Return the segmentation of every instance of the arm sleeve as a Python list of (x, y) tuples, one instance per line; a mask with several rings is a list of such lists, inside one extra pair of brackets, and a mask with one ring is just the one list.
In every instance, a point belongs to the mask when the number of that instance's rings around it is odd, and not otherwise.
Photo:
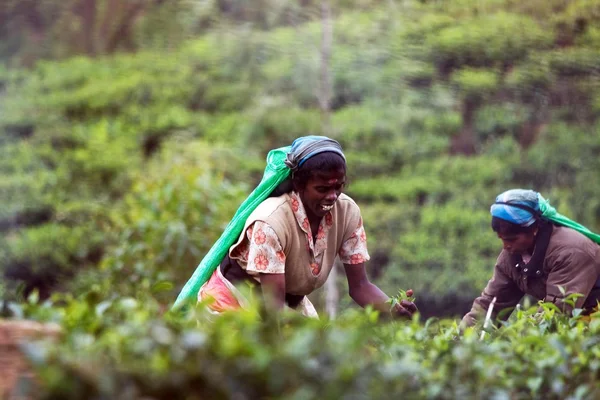
[(286, 256), (283, 250), (280, 242), (274, 230), (266, 223), (262, 221), (257, 221), (253, 224), (252, 229), (247, 229), (248, 245), (248, 259), (246, 271), (250, 273), (257, 273), (280, 274), (285, 273), (285, 266)]
[[(563, 303), (564, 297), (574, 293), (582, 294), (583, 296), (576, 299), (575, 306), (580, 308), (594, 286), (597, 280), (597, 276), (595, 263), (591, 256), (584, 252), (580, 251), (572, 251), (557, 261), (556, 266), (551, 269), (546, 284), (546, 294), (545, 301), (554, 303), (565, 312), (570, 312), (572, 306)], [(565, 290), (565, 294), (561, 293), (560, 286)]]
[[(483, 291), (480, 296), (475, 299), (471, 309), (463, 318), (462, 323), (468, 326), (472, 326), (479, 320), (483, 319), (493, 298), (496, 297), (496, 302), (492, 314), (492, 318), (496, 318), (499, 312), (508, 308), (515, 307), (520, 301), (524, 294), (513, 280), (506, 274), (502, 270), (498, 264), (496, 264), (493, 276), (489, 281), (486, 287)], [(502, 316), (507, 319), (508, 314)]]
[(371, 258), (369, 257), (367, 246), (367, 241), (366, 234), (360, 214), (360, 211), (357, 211), (358, 218), (355, 217), (353, 220), (349, 221), (349, 232), (343, 237), (345, 238), (338, 252), (341, 262), (344, 264), (354, 265), (363, 263)]

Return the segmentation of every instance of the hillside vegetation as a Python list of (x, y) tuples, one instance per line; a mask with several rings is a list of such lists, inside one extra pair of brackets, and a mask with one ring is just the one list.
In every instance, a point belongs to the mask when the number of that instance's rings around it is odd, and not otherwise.
[[(461, 316), (488, 280), (501, 245), (490, 228), (489, 207), (498, 193), (517, 187), (539, 190), (560, 212), (598, 232), (600, 228), (600, 2), (596, 0), (471, 0), (331, 1), (333, 36), (329, 60), (322, 44), (322, 2), (307, 0), (114, 1), (110, 0), (6, 0), (0, 7), (0, 288), (2, 318), (57, 324), (61, 334), (51, 343), (30, 341), (21, 347), (38, 378), (16, 384), (13, 394), (35, 393), (41, 398), (134, 399), (258, 399), (354, 399), (387, 398), (585, 399), (599, 397), (598, 317), (559, 316), (554, 306), (523, 305), (505, 324), (459, 332), (456, 320), (431, 318)], [(322, 292), (312, 297), (323, 318), (313, 321), (291, 314), (268, 316), (259, 308), (214, 318), (201, 305), (167, 313), (177, 294), (245, 198), (260, 180), (267, 151), (310, 133), (330, 135), (343, 145), (349, 165), (348, 193), (361, 206), (371, 259), (367, 265), (370, 278), (389, 294), (412, 287), (422, 315), (409, 322), (386, 321), (371, 310), (358, 310), (345, 295), (340, 299), (341, 315), (334, 321), (325, 317)], [(342, 295), (347, 291), (344, 277), (338, 282)]]
[[(132, 285), (150, 285), (158, 279), (172, 281), (176, 290), (184, 283), (240, 203), (259, 180), (267, 150), (288, 144), (297, 136), (324, 131), (318, 100), (321, 26), (317, 5), (263, 12), (234, 2), (194, 39), (184, 40), (176, 49), (147, 50), (96, 57), (76, 56), (60, 61), (39, 61), (32, 69), (6, 68), (0, 70), (2, 209), (0, 213), (0, 266), (7, 286), (39, 290), (44, 297), (53, 291), (84, 287), (100, 273), (127, 293)], [(597, 231), (600, 227), (600, 189), (596, 177), (600, 136), (598, 128), (600, 45), (599, 5), (593, 1), (523, 3), (507, 1), (408, 2), (357, 6), (341, 4), (334, 11), (330, 135), (340, 141), (348, 155), (350, 182), (347, 192), (357, 200), (363, 212), (373, 261), (368, 265), (373, 278), (389, 291), (412, 286), (424, 299), (448, 297), (450, 303), (476, 295), (488, 277), (500, 245), (489, 228), (488, 208), (497, 193), (513, 187), (533, 188), (543, 193), (561, 212)], [(436, 303), (431, 313), (443, 314), (445, 305)]]

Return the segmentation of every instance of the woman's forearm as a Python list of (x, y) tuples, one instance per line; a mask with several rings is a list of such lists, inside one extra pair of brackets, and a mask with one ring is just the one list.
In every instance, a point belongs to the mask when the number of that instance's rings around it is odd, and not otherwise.
[(279, 310), (284, 308), (285, 304), (285, 274), (261, 274), (261, 285), (263, 296), (267, 305), (271, 308)]
[(387, 304), (389, 297), (384, 292), (371, 282), (366, 282), (365, 284), (353, 289), (351, 288), (349, 293), (352, 299), (359, 305), (363, 307), (370, 305), (380, 311), (389, 311), (389, 304)]

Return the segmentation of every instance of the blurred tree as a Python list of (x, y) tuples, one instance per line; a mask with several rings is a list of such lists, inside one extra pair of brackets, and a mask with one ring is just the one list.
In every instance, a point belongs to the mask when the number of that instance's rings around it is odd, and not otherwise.
[(111, 0), (4, 0), (0, 6), (0, 42), (7, 43), (0, 48), (0, 58), (6, 58), (13, 64), (31, 65), (40, 58), (57, 58), (80, 54), (92, 56), (112, 53), (119, 50), (133, 51), (139, 47), (135, 34), (138, 27), (155, 13), (160, 12), (161, 8), (167, 6), (182, 10), (189, 5), (182, 0)]
[(459, 154), (475, 154), (477, 142), (474, 127), (474, 122), (475, 112), (483, 102), (486, 99), (494, 93), (497, 88), (498, 82), (497, 76), (493, 71), (470, 69), (467, 68), (456, 72), (452, 77), (452, 81), (458, 92), (462, 100), (462, 128), (460, 133), (452, 138), (451, 152)]
[[(214, 170), (206, 170), (201, 152), (190, 156), (199, 163), (149, 172), (148, 167), (172, 139), (184, 146), (199, 138), (258, 155), (313, 131), (332, 135), (343, 144), (350, 167), (348, 193), (360, 202), (369, 235), (373, 259), (368, 266), (391, 291), (408, 282), (421, 293), (474, 295), (484, 284), (496, 253), (493, 235), (481, 242), (481, 231), (489, 232), (486, 201), (508, 187), (533, 187), (562, 202), (560, 209), (594, 229), (600, 221), (600, 187), (594, 179), (600, 138), (599, 55), (600, 31), (598, 0), (473, 0), (433, 1), (329, 0), (335, 35), (330, 51), (328, 83), (323, 80), (321, 1), (313, 0), (63, 0), (0, 0), (0, 57), (11, 57), (11, 64), (69, 56), (68, 61), (36, 63), (35, 69), (0, 67), (0, 205), (0, 254), (0, 271), (29, 269), (39, 277), (47, 271), (80, 272), (104, 253), (102, 265), (123, 264), (122, 291), (131, 289), (129, 270), (144, 278), (181, 264), (181, 274), (167, 277), (182, 281), (208, 244), (199, 243), (193, 227), (205, 224), (204, 218), (226, 220), (236, 204), (229, 203), (225, 182), (238, 183), (242, 172), (248, 182), (257, 182), (263, 169), (262, 157), (244, 157), (244, 166), (223, 159)], [(222, 197), (229, 204), (201, 211), (192, 199), (207, 191), (214, 204)], [(126, 212), (141, 212), (114, 222), (113, 213), (132, 200), (138, 201)], [(177, 245), (186, 240), (201, 250), (179, 256)], [(145, 202), (149, 191), (160, 199), (156, 216)], [(331, 109), (331, 134), (321, 118), (323, 110)], [(125, 254), (112, 254), (112, 231)], [(464, 210), (483, 211), (463, 224)], [(195, 175), (205, 176), (206, 187), (194, 187)], [(456, 153), (474, 153), (474, 157), (446, 156), (450, 147)], [(134, 54), (103, 55), (128, 49), (141, 50)], [(181, 208), (184, 216), (162, 219)], [(237, 167), (234, 171), (216, 172), (229, 164)], [(220, 229), (215, 228), (205, 240), (212, 241)], [(202, 36), (179, 46), (190, 35)], [(181, 181), (159, 172), (178, 174)], [(132, 241), (123, 232), (127, 229), (134, 234)], [(95, 57), (69, 57), (84, 53)]]

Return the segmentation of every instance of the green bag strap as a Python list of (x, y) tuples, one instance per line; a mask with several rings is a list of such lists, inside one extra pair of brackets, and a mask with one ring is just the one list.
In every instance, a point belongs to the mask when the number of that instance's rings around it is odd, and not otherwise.
[(287, 146), (269, 151), (266, 160), (266, 167), (260, 183), (244, 201), (238, 209), (220, 237), (214, 244), (202, 260), (179, 294), (172, 308), (177, 308), (188, 300), (196, 297), (201, 286), (208, 281), (210, 277), (219, 265), (229, 249), (239, 237), (247, 219), (260, 203), (268, 197), (274, 189), (290, 175), (290, 170), (284, 162), (292, 146)]
[(591, 231), (586, 227), (580, 224), (557, 212), (555, 208), (550, 205), (549, 201), (545, 200), (542, 195), (538, 193), (538, 200), (542, 217), (558, 224), (559, 225), (568, 227), (573, 229), (583, 234), (595, 242), (600, 244), (600, 235)]

